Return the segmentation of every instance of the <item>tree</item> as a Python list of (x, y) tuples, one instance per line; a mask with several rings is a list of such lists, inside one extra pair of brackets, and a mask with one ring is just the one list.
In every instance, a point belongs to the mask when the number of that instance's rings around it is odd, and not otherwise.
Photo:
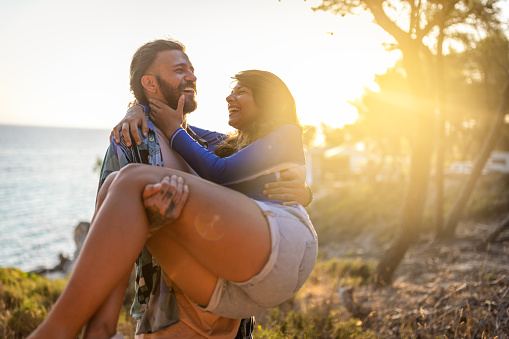
[(441, 238), (449, 239), (453, 237), (461, 214), (470, 197), (488, 159), (500, 136), (504, 122), (505, 115), (509, 110), (509, 82), (508, 80), (501, 98), (500, 106), (492, 124), (491, 129), (486, 138), (483, 148), (479, 153), (469, 178), (459, 195), (449, 215), (444, 228), (438, 235)]
[(415, 235), (415, 230), (421, 221), (430, 173), (432, 146), (430, 132), (433, 128), (434, 90), (437, 81), (433, 76), (433, 69), (437, 48), (437, 33), (448, 32), (443, 38), (453, 39), (464, 28), (458, 27), (481, 22), (485, 23), (485, 30), (498, 25), (497, 17), (497, 0), (347, 0), (322, 0), (321, 4), (313, 9), (333, 12), (342, 16), (363, 10), (367, 10), (373, 15), (375, 23), (391, 35), (395, 41), (394, 48), (401, 49), (403, 66), (412, 96), (411, 111), (415, 118), (411, 129), (413, 137), (411, 144), (412, 155), (411, 160), (410, 177), (400, 221), (398, 237), (393, 245), (381, 259), (375, 271), (374, 281), (377, 286), (382, 286), (391, 282), (394, 271), (403, 257)]
[[(482, 40), (476, 42), (474, 47), (468, 46), (472, 44), (466, 44), (465, 50), (461, 55), (462, 63), (469, 66), (464, 73), (470, 73), (476, 75), (470, 79), (471, 83), (477, 82), (477, 90), (483, 98), (481, 107), (476, 110), (481, 113), (474, 119), (479, 142), (474, 148), (478, 149), (474, 167), (469, 177), (457, 198), (447, 218), (444, 228), (440, 229), (437, 235), (438, 239), (449, 239), (453, 237), (461, 215), (482, 173), (484, 167), (491, 153), (496, 146), (504, 128), (504, 119), (509, 110), (509, 43), (507, 38), (501, 30), (493, 26), (491, 30)], [(468, 42), (469, 39), (462, 39)]]
[(351, 103), (357, 109), (359, 117), (355, 123), (356, 129), (362, 131), (357, 133), (359, 141), (376, 144), (371, 149), (377, 148), (381, 155), (382, 163), (389, 157), (393, 159), (405, 157), (409, 155), (408, 145), (412, 137), (412, 128), (415, 123), (415, 116), (407, 112), (412, 109), (412, 95), (405, 77), (404, 69), (399, 61), (393, 68), (388, 69), (385, 74), (375, 75), (375, 82), (380, 90), (376, 91), (366, 88), (363, 95)]
[(320, 128), (324, 138), (325, 145), (330, 148), (338, 146), (344, 143), (345, 141), (345, 136), (343, 132), (342, 128), (335, 128), (330, 126), (323, 123), (321, 123)]
[(306, 149), (310, 149), (312, 146), (316, 138), (317, 133), (317, 129), (316, 126), (310, 125), (305, 125), (304, 128), (303, 140), (303, 144)]

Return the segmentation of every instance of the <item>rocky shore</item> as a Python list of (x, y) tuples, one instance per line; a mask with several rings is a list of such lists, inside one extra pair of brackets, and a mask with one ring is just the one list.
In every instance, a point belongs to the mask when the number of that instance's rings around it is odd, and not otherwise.
[(69, 275), (74, 267), (74, 265), (83, 245), (90, 226), (90, 222), (80, 222), (76, 227), (74, 233), (74, 240), (76, 245), (76, 249), (72, 258), (65, 256), (61, 253), (59, 255), (59, 263), (55, 266), (50, 268), (46, 267), (38, 267), (28, 272), (43, 276), (47, 278), (52, 280), (57, 278), (64, 279)]

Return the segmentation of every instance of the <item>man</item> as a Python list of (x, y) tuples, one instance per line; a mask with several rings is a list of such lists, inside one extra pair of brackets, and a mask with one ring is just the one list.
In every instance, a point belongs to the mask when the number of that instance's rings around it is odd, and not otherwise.
[[(145, 247), (136, 262), (136, 293), (131, 313), (137, 321), (137, 337), (217, 337), (232, 338), (237, 334), (237, 338), (250, 338), (252, 329), (252, 319), (243, 319), (239, 327), (238, 320), (224, 318), (202, 311), (191, 302), (159, 267)], [(138, 103), (147, 106), (150, 98), (158, 99), (176, 109), (180, 95), (185, 95), (184, 115), (196, 110), (196, 78), (193, 67), (182, 44), (171, 40), (155, 40), (144, 45), (137, 50), (133, 57), (130, 70), (130, 83), (131, 89)], [(141, 119), (135, 115), (123, 120), (113, 131), (114, 137), (106, 154), (101, 172), (100, 187), (108, 175), (131, 163), (141, 163), (167, 167), (187, 172), (194, 173), (188, 164), (175, 152), (169, 146), (169, 142), (164, 134), (149, 121)], [(118, 318), (118, 311), (114, 312), (110, 311), (115, 303), (119, 302), (125, 288), (125, 281), (113, 293), (109, 301), (94, 316), (89, 323), (85, 332), (86, 337), (93, 337), (95, 331), (106, 329), (111, 332), (116, 325), (115, 313)], [(308, 201), (309, 198), (302, 182), (295, 180), (271, 184), (268, 191), (274, 198), (295, 202), (295, 200)], [(187, 126), (188, 133), (205, 147), (212, 150), (222, 141), (209, 131)], [(131, 144), (129, 128), (136, 143)], [(292, 173), (286, 173), (287, 178), (293, 178)], [(141, 137), (137, 132), (141, 123)], [(122, 125), (122, 136), (117, 132)], [(297, 187), (291, 190), (292, 185)]]

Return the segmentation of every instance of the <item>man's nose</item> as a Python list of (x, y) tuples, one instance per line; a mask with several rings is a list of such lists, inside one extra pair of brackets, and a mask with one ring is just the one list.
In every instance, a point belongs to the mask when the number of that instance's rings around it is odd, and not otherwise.
[(186, 81), (190, 81), (195, 82), (197, 81), (197, 78), (193, 72), (189, 71), (188, 73), (187, 71), (186, 77)]

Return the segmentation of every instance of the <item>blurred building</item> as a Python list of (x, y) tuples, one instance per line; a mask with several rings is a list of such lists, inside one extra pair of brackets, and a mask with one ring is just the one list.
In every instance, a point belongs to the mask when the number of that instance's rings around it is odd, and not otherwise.
[(307, 151), (308, 176), (306, 181), (310, 184), (329, 185), (336, 185), (348, 182), (364, 180), (387, 181), (401, 180), (408, 168), (409, 162), (409, 157), (405, 156), (383, 155), (379, 153), (367, 151), (362, 143), (352, 144), (347, 143), (330, 149), (318, 148), (314, 148)]
[[(503, 151), (493, 151), (490, 157), (487, 161), (485, 166), (483, 170), (483, 174), (491, 172), (505, 173), (509, 173), (509, 152)], [(446, 174), (470, 174), (474, 166), (474, 162), (470, 161), (454, 161), (450, 165), (446, 170)]]
[[(410, 165), (410, 157), (390, 154), (382, 155), (378, 153), (370, 152), (355, 144), (344, 144), (330, 149), (316, 148), (309, 149), (306, 154), (308, 167), (307, 178), (307, 183), (311, 185), (340, 185), (354, 181), (389, 181), (393, 182), (404, 180), (408, 173)], [(504, 173), (509, 173), (509, 152), (498, 151), (494, 151), (487, 162), (482, 174), (493, 172)], [(466, 175), (471, 173), (474, 165), (472, 161), (457, 161), (450, 164), (444, 171), (446, 175)]]

